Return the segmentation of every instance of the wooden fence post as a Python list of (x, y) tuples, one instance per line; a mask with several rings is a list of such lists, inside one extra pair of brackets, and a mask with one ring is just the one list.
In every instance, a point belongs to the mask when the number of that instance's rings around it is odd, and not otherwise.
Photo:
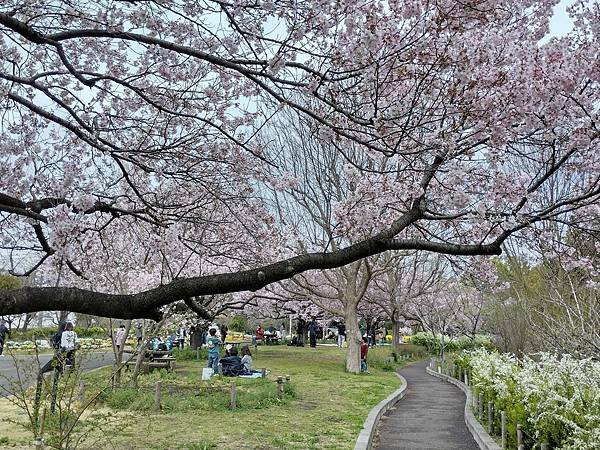
[(284, 390), (284, 381), (282, 376), (278, 376), (277, 379), (277, 395), (280, 400), (283, 396)]
[(478, 392), (477, 388), (473, 387), (472, 392), (472, 408), (475, 414), (478, 409), (477, 406)]
[(155, 387), (155, 408), (158, 412), (161, 408), (161, 381), (157, 381)]
[(262, 368), (261, 371), (261, 377), (264, 378), (266, 377), (266, 368)]
[(523, 442), (523, 435), (522, 428), (521, 424), (517, 424), (517, 449), (520, 450), (525, 450), (525, 448)]
[(493, 403), (492, 401), (488, 401), (488, 429), (490, 434), (493, 434)]
[(482, 421), (483, 421), (483, 417), (484, 401), (484, 395), (483, 393), (479, 393), (478, 400), (478, 412), (479, 420)]
[(230, 408), (235, 410), (236, 406), (237, 394), (236, 386), (235, 382), (231, 382), (230, 389)]
[(505, 450), (507, 447), (507, 426), (506, 413), (505, 411), (501, 411), (501, 444), (502, 450)]
[(85, 399), (85, 383), (84, 381), (80, 381), (79, 384), (78, 399), (79, 403), (83, 403)]

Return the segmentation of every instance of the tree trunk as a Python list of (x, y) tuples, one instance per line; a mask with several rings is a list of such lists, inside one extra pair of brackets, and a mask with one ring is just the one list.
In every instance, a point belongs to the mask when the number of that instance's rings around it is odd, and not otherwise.
[(360, 373), (360, 348), (362, 337), (360, 332), (357, 311), (357, 305), (353, 302), (347, 302), (344, 312), (344, 318), (346, 326), (346, 339), (348, 346), (346, 356), (346, 371), (352, 373)]
[(30, 323), (32, 322), (35, 316), (35, 313), (30, 313), (26, 314), (22, 328), (21, 328), (23, 332), (26, 332)]
[(399, 345), (400, 343), (400, 323), (397, 319), (397, 315), (392, 318), (392, 345), (395, 347)]

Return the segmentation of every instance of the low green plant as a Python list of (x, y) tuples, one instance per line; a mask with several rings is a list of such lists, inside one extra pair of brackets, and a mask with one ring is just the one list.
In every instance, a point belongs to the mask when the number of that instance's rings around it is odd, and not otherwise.
[(176, 348), (172, 350), (173, 357), (179, 361), (189, 361), (199, 359), (206, 360), (208, 355), (207, 354), (208, 350), (206, 348), (202, 348), (198, 351), (189, 347), (186, 347), (183, 349)]

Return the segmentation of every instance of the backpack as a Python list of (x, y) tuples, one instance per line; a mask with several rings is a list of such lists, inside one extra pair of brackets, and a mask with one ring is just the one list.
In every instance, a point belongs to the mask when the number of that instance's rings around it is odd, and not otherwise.
[(52, 339), (52, 345), (54, 349), (60, 349), (61, 345), (62, 334), (62, 330), (59, 329), (53, 336)]

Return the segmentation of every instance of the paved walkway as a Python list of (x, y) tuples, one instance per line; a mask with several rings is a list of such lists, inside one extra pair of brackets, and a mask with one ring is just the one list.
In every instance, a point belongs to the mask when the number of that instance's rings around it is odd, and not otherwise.
[(405, 396), (391, 409), (383, 417), (379, 427), (378, 445), (374, 447), (380, 450), (417, 449), (446, 449), (479, 450), (464, 422), (464, 413), (465, 395), (455, 386), (429, 375), (424, 371), (428, 361), (423, 361), (401, 369), (399, 373), (406, 378), (408, 386)]
[[(45, 354), (38, 357), (34, 355), (21, 355), (15, 356), (15, 359), (8, 355), (0, 358), (0, 398), (14, 393), (20, 390), (16, 385), (22, 385), (26, 386), (34, 382), (40, 367), (44, 365), (53, 356), (49, 354)], [(114, 355), (110, 352), (81, 352), (80, 355), (82, 367), (87, 370), (112, 364), (114, 360)], [(19, 371), (18, 373), (15, 363), (19, 365)], [(17, 382), (18, 378), (21, 378), (21, 383)]]

